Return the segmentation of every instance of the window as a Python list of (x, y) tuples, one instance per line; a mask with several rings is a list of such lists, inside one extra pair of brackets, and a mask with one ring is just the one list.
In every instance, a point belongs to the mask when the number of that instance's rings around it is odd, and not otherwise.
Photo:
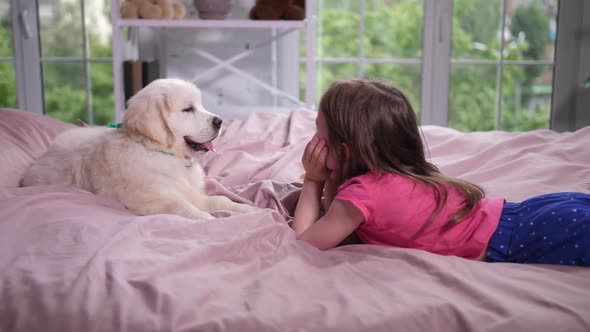
[(39, 9), (40, 39), (45, 113), (51, 116), (67, 122), (74, 122), (78, 118), (92, 124), (105, 124), (114, 120), (111, 50), (110, 0), (58, 0), (39, 0)]
[(529, 130), (549, 127), (552, 90), (557, 1), (497, 0), (454, 0), (453, 7), (452, 53), (451, 60), (449, 126), (461, 130)]
[[(317, 0), (316, 86), (315, 97), (317, 101), (332, 80), (361, 77), (385, 80), (399, 87), (407, 94), (423, 124), (445, 125), (464, 131), (499, 129), (506, 130), (526, 130), (549, 127), (552, 98), (555, 93), (552, 89), (556, 32), (557, 0)], [(78, 118), (90, 123), (105, 124), (115, 120), (114, 112), (110, 9), (111, 0), (6, 0), (0, 3), (0, 75), (0, 106), (18, 107), (47, 114), (67, 122), (74, 122)], [(27, 38), (25, 29), (13, 19), (21, 14), (27, 9), (32, 38)], [(302, 62), (301, 77), (305, 76), (305, 66)], [(12, 14), (9, 4), (17, 7)]]
[[(358, 77), (382, 79), (398, 86), (407, 94), (417, 112), (424, 109), (435, 116), (424, 115), (421, 123), (445, 125), (464, 131), (501, 129), (506, 130), (528, 130), (549, 127), (554, 49), (556, 30), (557, 0), (456, 0), (452, 1), (430, 0), (398, 0), (388, 1), (366, 0), (348, 1), (320, 0), (318, 39), (318, 64), (319, 96), (326, 89), (326, 85), (332, 80)], [(450, 21), (451, 40), (444, 38), (444, 20)], [(429, 46), (435, 44), (428, 50), (422, 50), (426, 34), (430, 32)], [(437, 94), (436, 90), (448, 85), (448, 93)], [(437, 61), (427, 70), (423, 61)], [(439, 80), (428, 86), (422, 86), (423, 82), (431, 82), (430, 77)], [(427, 105), (421, 105), (421, 94), (426, 94)], [(445, 61), (449, 56), (445, 49), (451, 49), (450, 61)], [(422, 27), (432, 27), (429, 31)], [(450, 70), (444, 69), (450, 64)]]
[[(25, 0), (11, 3), (12, 6), (19, 6), (15, 10), (22, 23), (12, 25), (20, 37), (20, 49), (14, 50), (15, 54), (19, 52), (23, 56), (21, 72), (17, 75), (19, 99), (19, 107), (32, 111), (45, 114), (63, 121), (74, 123), (78, 118), (90, 124), (105, 124), (114, 120), (111, 50), (110, 0)], [(5, 94), (0, 91), (0, 96), (15, 96), (15, 93)], [(30, 102), (39, 99), (38, 103)]]
[(319, 2), (318, 41), (319, 46), (317, 52), (318, 99), (334, 79), (367, 78), (383, 80), (395, 85), (406, 93), (416, 111), (420, 112), (422, 48), (423, 42), (422, 34), (423, 20), (423, 0), (363, 1), (324, 0)]

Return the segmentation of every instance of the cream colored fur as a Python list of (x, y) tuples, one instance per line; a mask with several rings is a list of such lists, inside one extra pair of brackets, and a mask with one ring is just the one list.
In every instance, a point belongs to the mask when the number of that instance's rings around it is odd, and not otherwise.
[[(139, 215), (162, 214), (175, 214), (194, 219), (212, 219), (211, 212), (218, 210), (241, 212), (254, 211), (255, 207), (234, 202), (223, 196), (210, 196), (205, 193), (204, 172), (196, 159), (204, 152), (195, 152), (185, 141), (185, 136), (198, 143), (210, 142), (220, 133), (214, 124), (215, 115), (206, 111), (202, 105), (200, 91), (192, 83), (176, 79), (159, 79), (151, 83), (131, 98), (120, 129), (97, 127), (71, 129), (58, 136), (50, 149), (30, 166), (22, 180), (24, 186), (62, 183), (119, 200), (132, 212)], [(187, 168), (191, 158), (195, 158), (192, 167)], [(190, 106), (194, 111), (187, 111)]]

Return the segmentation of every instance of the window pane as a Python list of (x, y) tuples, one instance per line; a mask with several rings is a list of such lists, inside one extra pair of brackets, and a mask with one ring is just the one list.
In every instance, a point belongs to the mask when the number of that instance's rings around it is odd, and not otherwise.
[(41, 54), (45, 57), (70, 57), (83, 55), (83, 40), (81, 10), (79, 1), (57, 0), (39, 0), (39, 31), (41, 39)]
[(94, 58), (112, 58), (112, 29), (110, 13), (111, 4), (111, 0), (86, 0), (85, 2), (86, 26), (90, 51), (89, 57)]
[(353, 79), (358, 77), (358, 65), (350, 63), (345, 63), (343, 64), (319, 64), (317, 67), (317, 76), (319, 77), (316, 96), (317, 101), (316, 105), (318, 105), (322, 95), (328, 88), (333, 81), (340, 80)]
[(503, 103), (501, 123), (501, 129), (511, 131), (525, 131), (542, 128), (549, 128), (552, 90), (553, 66), (536, 65), (526, 66), (511, 66), (507, 65), (504, 69), (504, 75), (502, 91), (503, 95)]
[(319, 43), (317, 53), (317, 57), (357, 57), (359, 52), (359, 1), (328, 0), (319, 1), (319, 18), (317, 26), (319, 39)]
[[(480, 80), (467, 78), (460, 71), (469, 72), (468, 66), (454, 68), (451, 77), (452, 82), (451, 105), (449, 116), (449, 125), (463, 130), (481, 130), (496, 129), (520, 131), (548, 127), (551, 104), (552, 67), (541, 62), (552, 62), (554, 57), (557, 4), (557, 0), (532, 1), (526, 0), (503, 1), (499, 0), (453, 0), (453, 64), (469, 64), (471, 60), (493, 60), (494, 68), (487, 66), (491, 70), (478, 69), (483, 76)], [(502, 102), (500, 126), (496, 128), (496, 117), (498, 105), (496, 85), (497, 77), (497, 67), (500, 63), (500, 35), (504, 40), (504, 48), (502, 54), (505, 62), (502, 72)], [(478, 125), (477, 119), (471, 119), (473, 113), (482, 116)], [(503, 10), (506, 14), (504, 28), (501, 27)], [(473, 93), (464, 91), (469, 91), (472, 84)], [(458, 102), (462, 98), (466, 102)], [(471, 110), (468, 117), (467, 109)], [(501, 8), (504, 3), (507, 8)], [(468, 101), (469, 97), (475, 100)]]
[(108, 63), (94, 63), (90, 65), (92, 90), (91, 88), (92, 98), (92, 106), (95, 125), (105, 125), (115, 121), (113, 89), (113, 76), (112, 65), (109, 61)]
[(75, 123), (78, 118), (87, 122), (85, 93), (84, 82), (84, 69), (82, 63), (43, 63), (44, 93), (44, 105), (46, 114), (54, 118), (71, 123)]
[(423, 39), (422, 35), (423, 27), (423, 1), (419, 0), (396, 0), (392, 1), (366, 1), (367, 4), (365, 10), (364, 53), (367, 58), (410, 58), (421, 57), (422, 53)]
[(453, 7), (452, 32), (452, 58), (483, 59), (499, 59), (500, 41), (500, 30), (502, 11), (502, 0), (453, 0)]
[(417, 65), (395, 65), (381, 64), (379, 65), (369, 65), (365, 67), (365, 77), (369, 79), (377, 79), (388, 83), (398, 88), (407, 96), (418, 116), (420, 112), (421, 76), (421, 66)]
[(3, 79), (0, 79), (0, 107), (17, 108), (17, 100), (16, 81), (15, 77), (14, 64), (9, 62), (0, 62), (0, 77)]
[(451, 68), (451, 78), (449, 104), (449, 127), (463, 131), (482, 131), (495, 129), (496, 119), (496, 110), (497, 90), (496, 88), (497, 66), (493, 65), (453, 65)]
[(0, 2), (0, 58), (13, 58), (13, 46), (12, 25), (10, 7), (10, 2), (4, 0)]
[(510, 23), (509, 27), (511, 38), (508, 42), (520, 44), (523, 50), (522, 55), (525, 60), (547, 60), (552, 61), (554, 58), (554, 47), (556, 35), (557, 0), (535, 1), (530, 1), (516, 0), (508, 2), (507, 14), (509, 18)]
[(0, 4), (0, 107), (4, 107), (17, 108), (17, 97), (16, 84), (13, 49), (12, 29), (12, 25), (9, 1), (1, 1)]

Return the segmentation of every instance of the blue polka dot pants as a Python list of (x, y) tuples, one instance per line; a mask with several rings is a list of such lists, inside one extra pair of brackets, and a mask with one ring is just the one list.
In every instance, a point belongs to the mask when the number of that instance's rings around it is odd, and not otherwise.
[(490, 262), (501, 262), (590, 266), (590, 194), (567, 192), (536, 196), (519, 203), (507, 202), (504, 206), (498, 227), (489, 242), (486, 259)]

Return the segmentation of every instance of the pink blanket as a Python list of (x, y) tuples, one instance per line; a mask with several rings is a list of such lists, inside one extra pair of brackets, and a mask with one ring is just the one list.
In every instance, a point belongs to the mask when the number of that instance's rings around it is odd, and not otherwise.
[[(216, 214), (217, 220), (198, 224), (174, 215), (134, 216), (118, 202), (64, 186), (46, 186), (22, 188), (7, 185), (0, 189), (0, 331), (437, 331), (590, 331), (590, 268), (486, 263), (430, 254), (416, 250), (353, 245), (322, 252), (295, 238), (287, 223), (295, 203), (303, 171), (299, 161), (306, 141), (315, 131), (313, 112), (295, 111), (288, 117), (269, 114), (253, 114), (243, 121), (231, 120), (216, 144), (218, 152), (209, 154), (202, 160), (209, 175), (208, 190), (255, 203), (261, 210), (244, 215)], [(432, 160), (446, 173), (482, 184), (490, 196), (504, 196), (514, 201), (538, 194), (557, 191), (590, 191), (590, 126), (573, 133), (557, 133), (545, 130), (522, 133), (491, 132), (467, 134), (441, 127), (423, 127)], [(0, 125), (12, 120), (14, 113), (0, 113)], [(0, 153), (9, 154), (0, 144)], [(46, 148), (48, 140), (38, 143)], [(10, 170), (14, 175), (22, 168)]]

